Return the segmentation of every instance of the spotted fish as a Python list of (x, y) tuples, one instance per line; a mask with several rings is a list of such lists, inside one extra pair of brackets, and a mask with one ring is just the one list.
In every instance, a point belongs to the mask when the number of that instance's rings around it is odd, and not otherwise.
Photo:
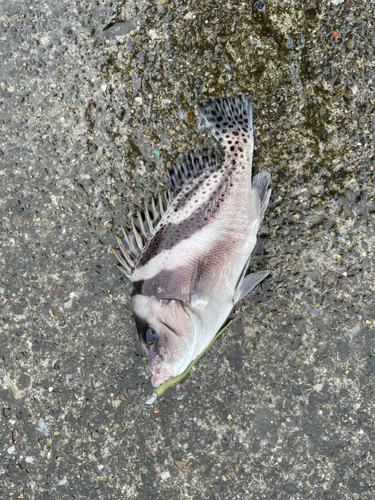
[(256, 243), (258, 229), (263, 218), (270, 198), (270, 174), (262, 171), (252, 178), (253, 131), (251, 102), (246, 95), (232, 97), (208, 100), (197, 107), (198, 116), (219, 144), (223, 154), (208, 150), (187, 154), (175, 163), (169, 174), (170, 184), (168, 192), (151, 201), (143, 214), (132, 220), (132, 230), (123, 229), (122, 238), (116, 237), (120, 250), (113, 250), (120, 263), (120, 267), (133, 284), (132, 301), (135, 321), (140, 341), (147, 356), (152, 374), (152, 383), (156, 387), (168, 379), (182, 373), (188, 366), (208, 345), (228, 317), (233, 307), (267, 276), (268, 270), (246, 275), (252, 251)]

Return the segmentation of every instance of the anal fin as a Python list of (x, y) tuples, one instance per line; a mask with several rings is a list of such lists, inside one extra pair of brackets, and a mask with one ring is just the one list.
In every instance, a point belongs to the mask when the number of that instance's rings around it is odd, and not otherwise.
[(270, 273), (267, 269), (266, 271), (262, 271), (250, 274), (243, 277), (238, 284), (235, 292), (234, 299), (234, 305), (238, 302), (248, 294), (257, 285)]

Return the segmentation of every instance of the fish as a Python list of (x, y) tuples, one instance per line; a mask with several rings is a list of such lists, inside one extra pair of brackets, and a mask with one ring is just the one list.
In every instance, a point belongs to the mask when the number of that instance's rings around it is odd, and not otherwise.
[(268, 275), (268, 270), (247, 274), (251, 255), (257, 240), (257, 234), (270, 199), (270, 174), (263, 171), (252, 177), (252, 161), (254, 145), (252, 105), (248, 95), (240, 95), (206, 100), (197, 106), (197, 114), (202, 126), (210, 132), (218, 145), (217, 149), (205, 149), (187, 153), (174, 162), (169, 172), (169, 189), (146, 204), (144, 212), (131, 219), (131, 229), (122, 228), (122, 237), (116, 235), (118, 250), (112, 249), (119, 262), (121, 271), (131, 280), (133, 288), (131, 295), (134, 318), (140, 342), (149, 362), (154, 388), (184, 372), (189, 365), (209, 344), (229, 316), (234, 306)]

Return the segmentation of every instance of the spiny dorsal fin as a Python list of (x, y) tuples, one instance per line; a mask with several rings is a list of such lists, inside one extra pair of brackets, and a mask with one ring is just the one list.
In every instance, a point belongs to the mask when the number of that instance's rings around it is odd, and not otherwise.
[(119, 269), (129, 278), (137, 260), (140, 254), (160, 220), (172, 202), (172, 198), (169, 191), (166, 193), (159, 194), (158, 198), (150, 200), (149, 204), (145, 204), (145, 212), (137, 212), (137, 217), (131, 219), (131, 229), (127, 229), (121, 225), (122, 233), (122, 238), (115, 236), (120, 251), (111, 249), (121, 265)]
[(173, 163), (173, 167), (169, 170), (170, 184), (170, 190), (174, 198), (178, 195), (182, 188), (192, 180), (196, 178), (204, 171), (213, 171), (221, 167), (223, 161), (219, 154), (215, 151), (206, 149), (204, 150), (198, 150), (194, 153), (188, 153), (177, 160)]
[(257, 190), (260, 198), (260, 211), (261, 219), (263, 219), (265, 212), (267, 208), (271, 193), (271, 189), (268, 189), (270, 181), (271, 175), (267, 172), (261, 172), (253, 177), (252, 184), (252, 188)]

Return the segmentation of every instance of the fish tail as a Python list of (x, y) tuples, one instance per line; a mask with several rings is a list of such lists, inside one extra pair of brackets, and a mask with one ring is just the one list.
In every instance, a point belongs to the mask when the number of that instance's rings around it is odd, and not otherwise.
[(197, 106), (198, 116), (203, 124), (211, 133), (224, 149), (233, 150), (242, 145), (244, 150), (252, 153), (253, 145), (253, 137), (252, 108), (250, 99), (244, 94), (237, 96), (206, 100), (201, 104)]

